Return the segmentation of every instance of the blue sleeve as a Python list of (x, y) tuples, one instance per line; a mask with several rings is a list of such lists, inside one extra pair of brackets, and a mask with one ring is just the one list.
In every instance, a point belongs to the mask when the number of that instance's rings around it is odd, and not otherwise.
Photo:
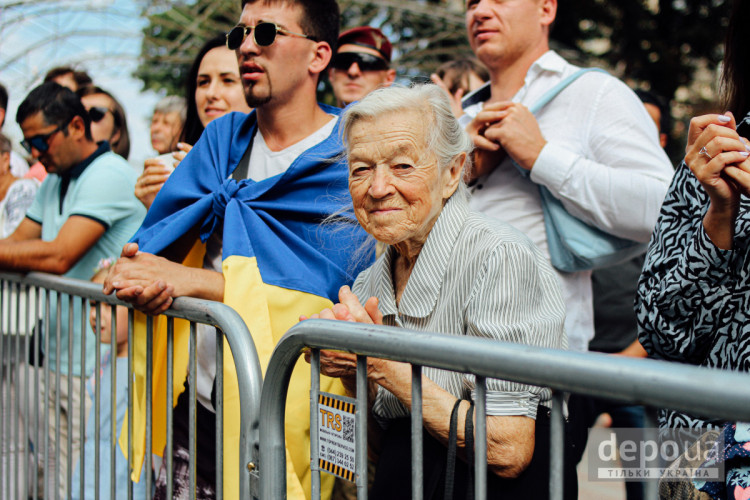
[(38, 223), (41, 224), (44, 218), (44, 206), (45, 200), (52, 199), (51, 192), (53, 181), (57, 177), (53, 175), (48, 175), (37, 191), (33, 201), (26, 213), (26, 216)]

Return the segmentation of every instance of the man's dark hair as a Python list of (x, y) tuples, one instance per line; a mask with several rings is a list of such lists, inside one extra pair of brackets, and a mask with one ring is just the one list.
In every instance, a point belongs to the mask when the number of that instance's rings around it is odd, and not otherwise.
[(742, 120), (750, 110), (750, 64), (747, 37), (745, 31), (747, 24), (750, 20), (750, 3), (743, 0), (734, 0), (725, 42), (725, 52), (722, 76), (722, 90), (724, 109), (732, 111), (737, 120)]
[(339, 32), (340, 19), (339, 8), (336, 0), (241, 0), (241, 7), (249, 3), (262, 2), (266, 4), (283, 3), (300, 6), (302, 10), (302, 17), (300, 21), (300, 25), (304, 34), (313, 38), (318, 41), (326, 41), (331, 47), (335, 54)]
[(669, 135), (671, 132), (672, 121), (670, 108), (667, 100), (660, 96), (650, 91), (642, 89), (635, 89), (636, 94), (644, 104), (650, 104), (656, 106), (660, 112), (660, 132)]
[[(19, 106), (16, 116), (16, 120), (19, 125), (28, 118), (41, 111), (46, 125), (55, 125), (63, 127), (72, 121), (75, 116), (81, 116), (85, 126), (85, 135), (88, 140), (92, 140), (90, 129), (90, 118), (77, 94), (69, 89), (51, 81), (43, 84), (33, 89)], [(64, 134), (68, 132), (63, 129)]]
[(84, 71), (80, 71), (68, 66), (61, 66), (53, 68), (47, 72), (43, 80), (45, 83), (53, 80), (58, 77), (68, 74), (72, 74), (74, 80), (79, 88), (93, 84), (92, 78)]
[(7, 90), (1, 83), (0, 85), (0, 109), (5, 110), (7, 110), (8, 100), (9, 99)]

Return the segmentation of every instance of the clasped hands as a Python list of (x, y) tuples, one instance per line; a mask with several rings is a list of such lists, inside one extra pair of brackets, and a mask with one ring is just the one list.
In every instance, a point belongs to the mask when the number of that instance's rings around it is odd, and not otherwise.
[(110, 269), (103, 285), (103, 293), (108, 294), (115, 292), (118, 299), (131, 303), (135, 308), (148, 314), (157, 315), (163, 313), (171, 306), (175, 292), (175, 288), (170, 282), (170, 271), (176, 264), (164, 258), (147, 253), (140, 252), (136, 243), (129, 243), (124, 246), (120, 257)]
[[(372, 324), (382, 324), (383, 317), (378, 308), (378, 298), (370, 297), (363, 306), (357, 297), (348, 286), (343, 286), (339, 291), (339, 302), (333, 306), (309, 317), (301, 316), (300, 321), (308, 319), (323, 319), (345, 321)], [(347, 392), (353, 396), (356, 392), (356, 355), (351, 353), (329, 350), (320, 350), (320, 368), (321, 374), (331, 377), (340, 378)], [(372, 357), (368, 357), (367, 363), (370, 395), (374, 397), (375, 384), (382, 385), (387, 381), (398, 383), (399, 380), (410, 380), (411, 370), (408, 364)], [(305, 354), (305, 360), (310, 363), (310, 354), (308, 350)]]
[(730, 111), (722, 115), (710, 114), (693, 118), (690, 123), (685, 161), (710, 198), (710, 206), (703, 221), (708, 237), (721, 249), (731, 249), (733, 245), (733, 227), (739, 208), (741, 195), (750, 196), (750, 149), (747, 139), (740, 137), (736, 130), (736, 120)]
[(466, 128), (474, 144), (475, 148), (473, 159), (473, 167), (468, 180), (472, 180), (489, 173), (508, 155), (524, 169), (531, 170), (539, 155), (547, 142), (544, 138), (535, 116), (522, 104), (509, 101), (487, 103)]

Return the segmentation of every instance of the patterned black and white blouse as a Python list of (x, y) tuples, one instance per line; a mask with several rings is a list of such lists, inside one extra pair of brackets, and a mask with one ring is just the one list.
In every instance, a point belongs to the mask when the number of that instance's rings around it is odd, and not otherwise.
[[(733, 251), (717, 249), (705, 232), (702, 222), (709, 205), (709, 197), (684, 160), (678, 168), (662, 207), (659, 219), (650, 244), (638, 289), (636, 305), (640, 341), (651, 357), (703, 366), (750, 372), (750, 199), (743, 196), (736, 221)], [(664, 409), (659, 416), (660, 427), (719, 427), (723, 423)], [(750, 113), (738, 126), (739, 135), (750, 137)]]

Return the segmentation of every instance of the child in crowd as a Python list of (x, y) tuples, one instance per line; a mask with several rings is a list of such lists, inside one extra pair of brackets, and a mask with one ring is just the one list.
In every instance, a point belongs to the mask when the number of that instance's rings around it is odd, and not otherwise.
[[(84, 499), (95, 498), (95, 479), (99, 477), (99, 498), (110, 498), (111, 480), (111, 455), (112, 403), (114, 398), (116, 408), (115, 439), (114, 443), (116, 458), (114, 468), (116, 499), (124, 499), (128, 497), (129, 470), (128, 461), (117, 442), (128, 405), (128, 320), (127, 307), (116, 306), (116, 352), (103, 355), (99, 377), (95, 375), (90, 378), (87, 385), (93, 405), (88, 417), (83, 455), (84, 459), (85, 481)], [(113, 332), (111, 306), (103, 303), (98, 305), (92, 300), (89, 319), (93, 330), (97, 332), (96, 311), (100, 308), (99, 319), (102, 345), (110, 345)], [(102, 259), (99, 264), (91, 281), (102, 284), (115, 259)], [(80, 466), (78, 463), (71, 487), (72, 499), (80, 499)], [(140, 482), (133, 485), (133, 498), (145, 498), (145, 482), (142, 469)], [(96, 421), (95, 400), (95, 383), (100, 383), (100, 403), (99, 422)], [(94, 469), (96, 447), (99, 447), (99, 469)], [(113, 367), (116, 371), (115, 387), (112, 389), (112, 373)], [(99, 427), (99, 442), (96, 442), (96, 427)]]

